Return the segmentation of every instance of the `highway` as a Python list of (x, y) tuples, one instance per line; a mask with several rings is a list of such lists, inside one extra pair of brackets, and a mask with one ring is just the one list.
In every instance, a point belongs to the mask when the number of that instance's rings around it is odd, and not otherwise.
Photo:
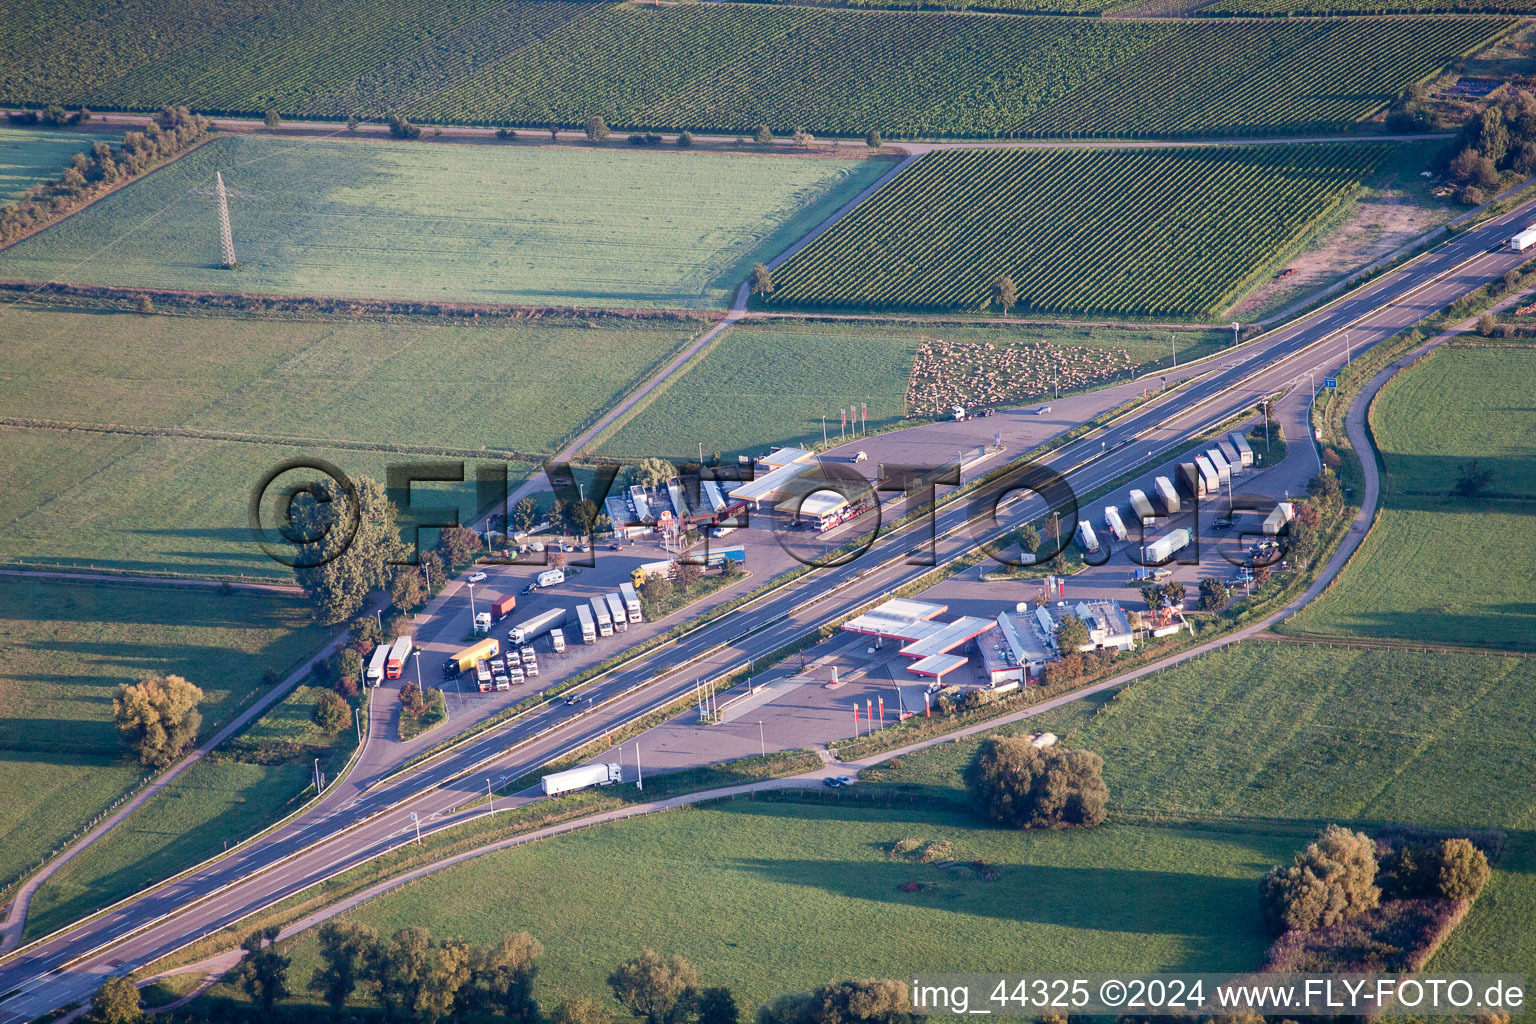
[[(881, 535), (863, 557), (841, 567), (819, 570), (586, 688), (594, 709), (552, 701), (489, 732), (451, 754), (359, 794), (357, 787), (338, 787), (306, 813), (260, 840), (92, 920), (73, 926), (0, 961), (0, 1024), (25, 1022), (57, 1006), (88, 997), (103, 976), (152, 961), (337, 872), (413, 839), (411, 813), (417, 814), (424, 832), (445, 828), (472, 812), (455, 810), (485, 793), (486, 778), (515, 777), (693, 689), (695, 681), (742, 665), (931, 570), (907, 563), (913, 531)], [(1053, 452), (1045, 462), (1083, 495), (1176, 451), (1205, 427), (1253, 408), (1258, 398), (1314, 375), (1315, 383), (1344, 362), (1347, 347), (1355, 354), (1524, 262), (1528, 256), (1492, 250), (1536, 213), (1536, 198), (1338, 301), (1245, 345), (1193, 383), (1160, 395), (1107, 427), (1093, 431)], [(938, 553), (940, 564), (969, 551), (975, 542), (966, 526), (971, 501), (956, 501), (937, 514)], [(1017, 510), (1033, 514), (1045, 507), (1032, 497)], [(669, 668), (695, 658), (686, 670), (656, 679)]]

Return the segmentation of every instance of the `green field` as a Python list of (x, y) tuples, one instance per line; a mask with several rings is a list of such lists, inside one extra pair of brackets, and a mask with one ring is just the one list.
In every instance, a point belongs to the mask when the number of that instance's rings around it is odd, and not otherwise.
[[(1385, 388), (1375, 403), (1371, 422), (1387, 468), (1383, 509), (1360, 550), (1332, 587), (1286, 625), (1285, 630), (1536, 650), (1536, 603), (1531, 600), (1530, 580), (1536, 577), (1536, 553), (1525, 539), (1532, 525), (1532, 471), (1536, 466), (1531, 395), (1536, 387), (1536, 348), (1445, 348), (1404, 371)], [(1452, 494), (1461, 465), (1474, 457), (1494, 474), (1486, 496), (1469, 500)]]
[(209, 735), (261, 692), (267, 669), (280, 675), (319, 644), (321, 633), (297, 599), (239, 591), (222, 595), (211, 589), (78, 586), (0, 576), (0, 704), (6, 711), (0, 722), (0, 782), (9, 796), (0, 818), (0, 884), (14, 880), (88, 822), (148, 772), (129, 757), (112, 723), (111, 699), (116, 687), (154, 671), (181, 674), (205, 690), (203, 736)]
[[(979, 310), (991, 303), (991, 282), (1001, 273), (1012, 277), (1024, 312), (1211, 317), (1241, 294), (1320, 219), (1346, 198), (1391, 150), (1383, 144), (1355, 143), (1154, 150), (948, 150), (931, 153), (777, 269), (773, 306)], [(1137, 196), (1135, 217), (1128, 214), (1127, 196)]]
[[(831, 437), (837, 437), (841, 410), (853, 402), (867, 404), (871, 430), (895, 425), (908, 413), (921, 414), (916, 398), (928, 391), (912, 388), (913, 359), (921, 344), (936, 338), (967, 347), (1049, 346), (1033, 358), (1043, 366), (1064, 364), (1083, 355), (1114, 354), (1113, 369), (1106, 377), (1074, 381), (1062, 367), (1062, 393), (1122, 379), (1132, 368), (1142, 373), (1169, 362), (1169, 332), (1145, 329), (1038, 326), (987, 327), (946, 324), (883, 327), (789, 322), (735, 327), (598, 447), (603, 454), (621, 456), (687, 456), (702, 441), (706, 454), (716, 450), (726, 455), (760, 451), (764, 446), (821, 443), (823, 414)], [(1228, 332), (1178, 332), (1179, 359), (1199, 358), (1230, 340)], [(1039, 378), (1018, 389), (1009, 405), (1051, 394), (1051, 378), (1044, 369)]]
[(1536, 4), (1529, 0), (1217, 0), (1199, 8), (1197, 13), (1202, 16), (1251, 15), (1288, 16), (1307, 14), (1318, 15), (1342, 14), (1351, 15), (1398, 14), (1476, 14), (1529, 13), (1536, 10)]
[[(27, 917), (26, 938), (43, 935), (193, 865), (248, 837), (298, 807), (312, 792), (312, 768), (315, 757), (330, 779), (339, 774), (356, 742), (351, 727), (333, 737), (315, 727), (310, 717), (321, 690), (301, 685), (219, 753), (196, 764), (47, 881), (36, 892)], [(263, 764), (252, 751), (271, 743), (297, 744), (274, 763)]]
[[(1508, 26), (1509, 21), (1436, 19), (1174, 23), (744, 4), (658, 5), (472, 0), (463, 4), (409, 4), (399, 0), (343, 0), (319, 10), (292, 0), (267, 5), (135, 0), (104, 13), (47, 0), (29, 0), (0, 12), (0, 102), (50, 101), (149, 110), (171, 101), (209, 112), (376, 118), (395, 112), (434, 122), (540, 126), (556, 121), (575, 125), (598, 113), (617, 126), (749, 131), (761, 122), (784, 134), (800, 127), (821, 134), (992, 136), (1233, 134), (1334, 129), (1352, 125)], [(1105, 5), (1088, 0), (998, 0), (1006, 9), (1092, 12)]]
[[(0, 253), (0, 278), (138, 287), (521, 305), (712, 308), (726, 306), (753, 265), (786, 247), (889, 168), (885, 160), (781, 158), (542, 146), (444, 145), (235, 137), (220, 139)], [(212, 199), (196, 190), (209, 188), (217, 170), (236, 195), (231, 204), (238, 271), (220, 270), (218, 227)]]
[[(0, 414), (27, 421), (52, 420), (54, 425), (0, 427), (0, 452), (15, 469), (0, 498), (0, 521), (7, 525), (0, 555), (43, 562), (189, 572), (287, 574), (250, 542), (246, 502), (265, 473), (287, 459), (319, 456), (350, 473), (384, 479), (389, 463), (443, 459), (438, 449), (519, 453), (506, 464), (512, 487), (533, 469), (528, 459), (552, 454), (592, 411), (604, 409), (699, 328), (697, 324), (492, 320), (444, 325), (430, 320), (244, 319), (15, 306), (0, 319), (9, 366), (0, 379)], [(453, 499), (466, 517), (473, 511), (474, 465)], [(71, 424), (121, 424), (138, 434), (65, 429)]]
[[(1251, 894), (1261, 868), (1295, 844), (1303, 833), (1287, 828), (1245, 833), (1222, 827), (1140, 827), (1115, 824), (1091, 833), (1024, 834), (989, 828), (965, 812), (745, 801), (667, 813), (479, 859), (370, 903), (351, 915), (385, 932), (413, 924), (480, 943), (526, 928), (545, 945), (537, 992), (545, 1006), (578, 994), (609, 1000), (603, 979), (616, 963), (648, 946), (689, 959), (706, 985), (728, 984), (748, 1017), (754, 1006), (775, 995), (850, 976), (901, 976), (920, 970), (1217, 970), (1250, 966), (1268, 943)], [(999, 869), (997, 881), (981, 881), (965, 866), (948, 869), (887, 858), (882, 846), (905, 837), (950, 840), (960, 861), (988, 860)], [(315, 961), (312, 939), (296, 947), (292, 976), (307, 978)], [(920, 893), (898, 891), (907, 882), (928, 883)]]
[(111, 133), (84, 133), (59, 129), (37, 128), (21, 128), (0, 124), (0, 205), (22, 197), (31, 186), (57, 178), (69, 163), (74, 154), (87, 151), (96, 141), (117, 142), (119, 137)]

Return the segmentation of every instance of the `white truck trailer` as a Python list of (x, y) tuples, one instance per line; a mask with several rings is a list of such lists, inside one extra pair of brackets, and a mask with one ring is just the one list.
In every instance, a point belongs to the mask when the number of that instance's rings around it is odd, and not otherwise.
[(1166, 476), (1158, 476), (1154, 482), (1154, 486), (1168, 514), (1177, 514), (1181, 508), (1181, 503), (1177, 493), (1171, 481)]
[(1086, 553), (1093, 553), (1099, 551), (1099, 541), (1090, 523), (1086, 519), (1079, 522), (1077, 530), (1077, 539), (1080, 546)]
[(1509, 251), (1522, 253), (1536, 245), (1536, 225), (1532, 225), (1510, 237), (1507, 246)]
[(541, 635), (563, 624), (566, 620), (567, 611), (561, 608), (547, 610), (521, 622), (514, 626), (509, 634), (509, 639), (515, 644), (521, 645), (530, 643)]
[(1238, 431), (1229, 432), (1228, 439), (1237, 451), (1241, 466), (1245, 468), (1253, 466), (1255, 462), (1254, 452), (1244, 436)]
[(1266, 535), (1278, 535), (1294, 517), (1294, 508), (1291, 502), (1279, 502), (1275, 508), (1264, 520), (1261, 526), (1262, 533)]
[(605, 598), (598, 597), (590, 600), (590, 604), (595, 620), (599, 636), (604, 637), (613, 636), (614, 626)]
[(1112, 505), (1104, 507), (1104, 516), (1106, 527), (1115, 539), (1123, 541), (1127, 538), (1128, 532), (1117, 507)]
[(1219, 482), (1224, 486), (1230, 483), (1233, 471), (1231, 465), (1218, 447), (1213, 447), (1206, 450), (1205, 456), (1217, 473)]
[(628, 622), (627, 613), (624, 602), (618, 593), (608, 593), (605, 598), (614, 626), (618, 631), (627, 631)]
[(1190, 541), (1190, 530), (1183, 528), (1178, 528), (1145, 546), (1145, 553), (1147, 564), (1162, 564), (1171, 558), (1173, 554), (1187, 546)]
[(1129, 500), (1135, 515), (1145, 524), (1147, 520), (1155, 519), (1155, 512), (1145, 493), (1138, 489), (1131, 489), (1129, 493)]
[(620, 765), (615, 763), (599, 763), (579, 767), (544, 776), (541, 781), (541, 788), (544, 795), (553, 797), (595, 786), (606, 786), (622, 782), (622, 770)]
[(372, 655), (366, 671), (366, 679), (369, 686), (374, 687), (379, 687), (385, 677), (385, 668), (391, 646), (387, 644), (379, 644)]
[(550, 631), (551, 644), (553, 652), (560, 655), (566, 651), (566, 639), (562, 628), (556, 628)]
[(1220, 478), (1215, 468), (1205, 455), (1196, 455), (1195, 462), (1197, 469), (1203, 480), (1207, 495), (1215, 496), (1220, 492), (1221, 486)]
[(587, 604), (578, 604), (577, 609), (583, 643), (588, 645), (595, 644), (597, 639), (596, 622), (591, 609)]
[(630, 623), (637, 623), (643, 621), (642, 608), (638, 593), (634, 585), (628, 581), (620, 584), (619, 592), (623, 599), (626, 609), (628, 619)]
[(1218, 448), (1228, 465), (1231, 473), (1234, 477), (1240, 474), (1243, 465), (1237, 448), (1229, 439), (1218, 442)]

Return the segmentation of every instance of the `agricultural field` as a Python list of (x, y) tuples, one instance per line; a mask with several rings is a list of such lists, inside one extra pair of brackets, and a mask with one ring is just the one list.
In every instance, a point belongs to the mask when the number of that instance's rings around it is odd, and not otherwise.
[(212, 756), (193, 766), (98, 841), (48, 879), (36, 892), (26, 921), (26, 938), (42, 935), (194, 865), (253, 834), (297, 808), (312, 792), (314, 759), (320, 759), (320, 769), (333, 779), (342, 769), (355, 746), (355, 733), (350, 726), (334, 736), (321, 730), (311, 720), (321, 689), (302, 685)]
[(116, 143), (119, 137), (111, 133), (86, 133), (56, 129), (26, 127), (22, 128), (0, 125), (0, 205), (21, 198), (33, 185), (56, 179), (76, 153), (85, 152), (97, 141)]
[[(991, 283), (1000, 273), (1013, 277), (1020, 311), (1052, 314), (1087, 313), (1138, 316), (1212, 317), (1250, 287), (1324, 216), (1352, 193), (1392, 147), (1381, 142), (1148, 150), (947, 150), (931, 152), (776, 270), (770, 304), (776, 307), (886, 308), (979, 311), (991, 303)], [(1139, 196), (1137, 217), (1127, 217), (1123, 196)]]
[[(426, 122), (537, 126), (582, 123), (594, 113), (623, 128), (685, 128), (749, 133), (760, 122), (784, 134), (801, 127), (818, 134), (912, 136), (1192, 135), (1333, 130), (1369, 117), (1407, 87), (1496, 36), (1513, 22), (1484, 18), (1180, 23), (891, 10), (846, 10), (783, 4), (642, 5), (504, 0), (414, 6), (398, 0), (343, 0), (320, 9), (291, 0), (268, 5), (132, 0), (104, 17), (51, 0), (32, 0), (0, 14), (0, 102), (53, 101), (116, 109), (152, 109), (170, 101), (208, 112), (341, 119), (402, 113)], [(996, 0), (998, 10), (1092, 13), (1107, 5), (1090, 0)]]
[[(444, 324), (425, 319), (266, 319), (160, 314), (149, 316), (99, 309), (11, 306), (0, 319), (9, 370), (0, 380), (0, 414), (18, 425), (0, 427), (0, 453), (14, 469), (11, 486), (0, 492), (0, 521), (6, 524), (0, 555), (38, 562), (212, 574), (288, 575), (251, 542), (246, 503), (264, 474), (288, 458), (322, 457), (351, 474), (384, 480), (389, 463), (443, 459), (442, 450), (479, 452), (506, 467), (513, 487), (575, 430), (588, 410), (605, 408), (700, 328), (696, 323), (482, 319), (477, 323)], [(474, 465), (463, 487), (429, 491), (422, 504), (452, 503), (467, 517), (474, 509)]]
[(1138, 60), (1125, 63), (1023, 122), (1022, 133), (1039, 137), (1152, 137), (1259, 134), (1348, 129), (1383, 108), (1405, 88), (1492, 41), (1517, 24), (1506, 18), (1402, 18), (1192, 23)]
[[(0, 278), (206, 291), (525, 305), (716, 308), (726, 306), (754, 263), (779, 252), (888, 169), (884, 159), (804, 159), (520, 146), (417, 144), (234, 137), (214, 141), (40, 233), (0, 251)], [(208, 191), (218, 170), (232, 191), (233, 235), (240, 269), (221, 270), (217, 216)]]
[(268, 670), (280, 677), (318, 645), (321, 633), (298, 598), (242, 591), (221, 594), (212, 589), (81, 586), (0, 576), (0, 704), (7, 710), (0, 724), (0, 782), (8, 796), (0, 817), (0, 884), (10, 884), (149, 773), (128, 755), (112, 723), (111, 698), (117, 687), (152, 672), (179, 673), (205, 690), (203, 736), (210, 735), (265, 689)]
[[(760, 451), (766, 446), (821, 444), (823, 415), (835, 437), (841, 410), (853, 400), (867, 405), (871, 430), (889, 427), (940, 403), (991, 401), (966, 382), (983, 367), (988, 382), (1008, 381), (1008, 398), (993, 404), (1019, 404), (1051, 392), (1054, 372), (1064, 393), (1106, 384), (1169, 363), (1170, 332), (1130, 327), (994, 326), (946, 324), (873, 326), (787, 322), (735, 326), (598, 446), (604, 456), (697, 456), (697, 444), (727, 456)], [(1177, 331), (1180, 360), (1194, 359), (1216, 350), (1231, 337), (1225, 331)]]
[[(1372, 424), (1387, 467), (1383, 508), (1361, 548), (1333, 586), (1282, 628), (1288, 631), (1536, 650), (1536, 605), (1531, 599), (1529, 580), (1536, 577), (1536, 555), (1523, 539), (1530, 534), (1533, 460), (1531, 394), (1536, 385), (1536, 349), (1448, 347), (1409, 367), (1384, 389), (1374, 405)], [(1462, 467), (1474, 458), (1493, 475), (1483, 495), (1470, 499), (1453, 493)]]
[(1405, 14), (1486, 14), (1529, 13), (1536, 10), (1536, 4), (1529, 0), (1215, 0), (1197, 8), (1196, 13), (1202, 16), (1241, 16), (1348, 15)]
[[(1111, 825), (1091, 832), (1030, 834), (990, 828), (969, 812), (740, 800), (711, 807), (649, 816), (478, 859), (384, 896), (348, 915), (386, 933), (411, 924), (485, 944), (510, 931), (529, 929), (544, 946), (536, 994), (546, 1007), (573, 996), (592, 996), (614, 1011), (603, 978), (620, 961), (647, 947), (686, 957), (705, 985), (728, 984), (748, 1020), (756, 1006), (782, 992), (802, 990), (842, 977), (898, 976), (915, 965), (942, 964), (955, 970), (1216, 970), (1249, 966), (1268, 943), (1252, 894), (1260, 870), (1297, 843), (1306, 830)], [(951, 842), (958, 864), (947, 869), (887, 856), (888, 845), (905, 837)], [(312, 937), (296, 944), (291, 976), (308, 977), (316, 959)], [(986, 882), (970, 868), (975, 860), (989, 861), (999, 876)], [(305, 992), (291, 1001), (308, 1004), (316, 998)], [(898, 887), (916, 882), (921, 891), (904, 892)]]

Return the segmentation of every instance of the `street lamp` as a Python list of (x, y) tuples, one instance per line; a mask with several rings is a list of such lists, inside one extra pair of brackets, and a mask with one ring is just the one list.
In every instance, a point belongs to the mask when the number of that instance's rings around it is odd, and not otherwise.
[(417, 843), (421, 845), (420, 825), (418, 815), (414, 812), (410, 812), (410, 818), (415, 830)]
[(766, 751), (765, 738), (763, 730), (763, 721), (758, 721), (760, 733), (760, 744), (762, 756), (766, 757)]
[(1174, 334), (1170, 332), (1170, 346), (1172, 353), (1172, 362), (1173, 368), (1177, 368), (1177, 358), (1175, 338)]
[(490, 779), (487, 775), (486, 779), (489, 808), (489, 813), (494, 816), (494, 799)]
[(1240, 328), (1240, 322), (1234, 322), (1231, 324), (1234, 334), (1234, 339), (1233, 343), (1234, 347), (1238, 344)]
[(472, 630), (473, 628), (476, 614), (473, 594), (474, 588), (474, 583), (467, 583), (471, 606), (472, 620)]

